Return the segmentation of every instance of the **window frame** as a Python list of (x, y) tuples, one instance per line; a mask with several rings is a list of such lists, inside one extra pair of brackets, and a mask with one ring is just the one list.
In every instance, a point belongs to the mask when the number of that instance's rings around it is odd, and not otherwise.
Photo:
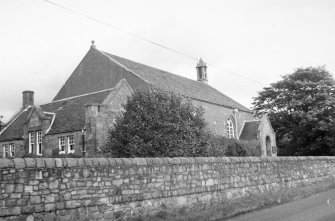
[(227, 136), (229, 138), (235, 138), (235, 127), (233, 119), (230, 117), (229, 117), (226, 122), (226, 126)]
[(3, 156), (1, 157), (6, 158), (9, 156), (8, 149), (8, 144), (4, 144), (3, 146), (2, 144), (3, 150)]
[(42, 132), (40, 131), (36, 131), (36, 137), (35, 135), (36, 139), (36, 154), (38, 155), (42, 155)]
[[(74, 140), (74, 136), (72, 135), (68, 136), (67, 137), (67, 142), (68, 150), (68, 154), (73, 153), (75, 152), (75, 148), (74, 147), (75, 143)], [(71, 151), (71, 147), (72, 145), (73, 149)], [(71, 141), (73, 142), (70, 142)]]
[[(59, 137), (58, 140), (59, 154), (65, 154), (65, 137)], [(63, 152), (62, 150), (63, 148)]]
[(35, 141), (36, 136), (35, 138), (35, 132), (30, 132), (28, 133), (29, 147), (29, 154), (30, 154), (34, 153)]
[(14, 157), (15, 155), (15, 145), (16, 144), (12, 143), (7, 146), (9, 146), (8, 150), (9, 148), (9, 155), (10, 157)]

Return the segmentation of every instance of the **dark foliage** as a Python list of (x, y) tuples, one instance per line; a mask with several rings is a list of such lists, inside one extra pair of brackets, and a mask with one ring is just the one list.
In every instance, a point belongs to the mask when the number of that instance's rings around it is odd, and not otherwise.
[(209, 140), (209, 145), (207, 151), (207, 156), (212, 157), (233, 156), (231, 157), (248, 156), (260, 156), (260, 147), (258, 143), (259, 142), (251, 143), (253, 142), (241, 141), (225, 137), (212, 135)]
[(307, 68), (299, 68), (292, 74), (283, 76), (283, 79), (273, 84), (269, 87), (264, 88), (254, 100), (254, 109), (257, 114), (268, 113), (269, 118), (276, 133), (279, 155), (334, 155), (335, 137), (335, 125), (334, 121), (335, 117), (335, 88), (334, 80), (329, 72), (322, 67), (315, 68), (309, 67)]
[(101, 151), (113, 157), (172, 157), (183, 156), (187, 157), (203, 155), (206, 149), (207, 141), (207, 136), (206, 123), (203, 117), (203, 110), (194, 106), (182, 97), (173, 93), (155, 89), (150, 92), (137, 92), (131, 97), (129, 97), (127, 102), (124, 106), (125, 111), (116, 121), (116, 125), (110, 132), (107, 144)]

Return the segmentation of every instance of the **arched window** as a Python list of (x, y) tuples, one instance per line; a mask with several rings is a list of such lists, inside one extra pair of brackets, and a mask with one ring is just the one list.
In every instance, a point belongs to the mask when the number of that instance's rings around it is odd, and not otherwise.
[(234, 123), (232, 119), (233, 118), (228, 118), (227, 123), (227, 132), (228, 138), (234, 138), (234, 130), (235, 132), (234, 127)]

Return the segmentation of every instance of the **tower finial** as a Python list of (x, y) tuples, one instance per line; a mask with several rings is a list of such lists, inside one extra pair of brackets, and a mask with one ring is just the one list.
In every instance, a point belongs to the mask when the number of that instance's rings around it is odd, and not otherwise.
[(202, 60), (201, 56), (198, 63), (197, 62), (197, 67), (206, 66), (206, 63)]
[(198, 62), (196, 67), (197, 71), (197, 80), (206, 84), (208, 83), (207, 74), (207, 66), (205, 62), (203, 61), (201, 57), (200, 56), (199, 62)]
[(97, 47), (95, 45), (95, 41), (93, 40), (91, 40), (92, 45), (90, 46), (94, 48)]

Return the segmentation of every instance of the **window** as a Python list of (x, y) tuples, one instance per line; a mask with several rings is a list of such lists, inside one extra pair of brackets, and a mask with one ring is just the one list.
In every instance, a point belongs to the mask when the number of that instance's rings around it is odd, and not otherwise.
[(227, 123), (227, 132), (228, 138), (234, 138), (234, 124), (232, 118), (228, 118)]
[(3, 145), (3, 158), (7, 158), (9, 155), (8, 145)]
[(41, 131), (37, 131), (36, 133), (37, 141), (37, 155), (42, 155), (42, 136)]
[(59, 140), (59, 154), (65, 154), (65, 137), (60, 137)]
[(10, 157), (14, 157), (15, 155), (15, 145), (13, 144), (9, 144), (9, 155)]
[(68, 136), (68, 153), (74, 153), (74, 137), (72, 136)]
[(34, 152), (35, 138), (35, 134), (34, 132), (30, 132), (29, 135), (29, 153), (33, 153)]

